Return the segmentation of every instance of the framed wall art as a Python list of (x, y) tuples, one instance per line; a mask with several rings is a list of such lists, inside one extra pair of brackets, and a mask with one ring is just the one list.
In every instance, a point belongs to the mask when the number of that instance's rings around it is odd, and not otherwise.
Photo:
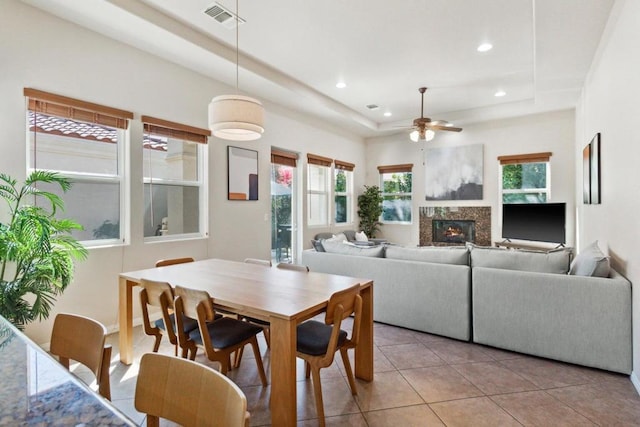
[(258, 200), (258, 151), (230, 146), (228, 146), (228, 200)]
[(590, 182), (591, 204), (601, 204), (601, 190), (600, 167), (600, 133), (596, 133), (590, 143)]
[(582, 155), (583, 175), (583, 204), (591, 204), (591, 198), (590, 189), (591, 185), (590, 176), (590, 161), (591, 157), (590, 150), (590, 144), (588, 144), (584, 147)]
[(601, 182), (600, 151), (601, 133), (596, 133), (589, 143), (583, 148), (583, 204), (601, 204)]
[(425, 200), (483, 200), (483, 144), (474, 145), (428, 148), (425, 153)]

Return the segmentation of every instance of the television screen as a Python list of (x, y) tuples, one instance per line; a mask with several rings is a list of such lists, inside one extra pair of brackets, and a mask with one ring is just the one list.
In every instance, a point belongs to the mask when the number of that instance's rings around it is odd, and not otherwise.
[(566, 203), (541, 203), (537, 204), (503, 204), (502, 221), (502, 237), (506, 239), (515, 239), (535, 241), (549, 242), (561, 244), (565, 244), (565, 235)]

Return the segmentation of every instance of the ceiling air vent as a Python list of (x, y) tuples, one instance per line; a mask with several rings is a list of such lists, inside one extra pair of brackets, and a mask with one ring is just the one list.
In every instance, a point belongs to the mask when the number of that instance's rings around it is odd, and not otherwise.
[(375, 110), (379, 108), (379, 106), (375, 104), (369, 104), (365, 106), (367, 107), (365, 108), (368, 108), (370, 110)]
[(204, 13), (215, 19), (218, 22), (228, 29), (232, 29), (236, 27), (236, 21), (240, 25), (246, 22), (245, 20), (239, 17), (233, 12), (218, 3), (216, 3), (204, 11)]

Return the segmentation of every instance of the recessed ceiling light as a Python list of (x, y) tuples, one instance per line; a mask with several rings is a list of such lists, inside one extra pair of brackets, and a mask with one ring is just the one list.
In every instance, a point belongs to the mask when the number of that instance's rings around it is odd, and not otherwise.
[(388, 117), (392, 116), (392, 113), (388, 111), (384, 113), (385, 118), (386, 117)]
[(345, 82), (341, 81), (336, 84), (336, 87), (341, 89), (346, 87), (347, 86)]
[(477, 47), (477, 51), (480, 52), (486, 52), (492, 49), (493, 48), (492, 44), (488, 43), (482, 43)]
[(496, 97), (502, 97), (506, 95), (506, 92), (502, 90), (497, 91), (494, 95)]

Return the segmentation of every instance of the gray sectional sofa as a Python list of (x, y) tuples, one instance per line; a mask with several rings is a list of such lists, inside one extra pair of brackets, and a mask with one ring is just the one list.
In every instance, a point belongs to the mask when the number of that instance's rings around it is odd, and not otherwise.
[(405, 248), (394, 246), (365, 248), (325, 241), (323, 246), (327, 252), (304, 250), (301, 261), (314, 271), (370, 278), (374, 280), (374, 320), (381, 322), (462, 340), (469, 340), (499, 348), (627, 374), (632, 371), (631, 310), (631, 283), (612, 269), (599, 269), (596, 273), (607, 277), (568, 275), (572, 250), (564, 249), (545, 253), (491, 248), (468, 247), (434, 248)]

